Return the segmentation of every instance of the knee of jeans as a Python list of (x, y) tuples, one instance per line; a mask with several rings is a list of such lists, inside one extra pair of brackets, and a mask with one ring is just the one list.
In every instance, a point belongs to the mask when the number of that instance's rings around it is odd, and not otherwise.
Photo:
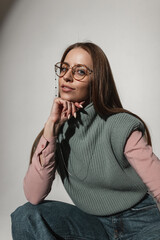
[(12, 213), (11, 212), (11, 217), (12, 223), (17, 222), (23, 222), (23, 223), (27, 220), (25, 219), (32, 215), (34, 216), (37, 211), (37, 208), (34, 204), (34, 207), (31, 203), (27, 202), (27, 203), (19, 207)]

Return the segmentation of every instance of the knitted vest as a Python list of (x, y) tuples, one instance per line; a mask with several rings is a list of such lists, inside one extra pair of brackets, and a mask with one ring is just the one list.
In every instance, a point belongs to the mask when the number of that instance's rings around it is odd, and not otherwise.
[(58, 166), (57, 168), (65, 188), (75, 205), (85, 212), (96, 215), (111, 215), (126, 210), (134, 205), (143, 198), (147, 191), (147, 188), (135, 171), (124, 156), (124, 149), (126, 141), (130, 135), (135, 130), (139, 130), (144, 133), (145, 129), (141, 121), (135, 117), (127, 113), (120, 113), (110, 116), (105, 120), (100, 117), (95, 111), (93, 104), (89, 104), (87, 107), (79, 111), (76, 119), (72, 118), (64, 124), (58, 137), (56, 159)]

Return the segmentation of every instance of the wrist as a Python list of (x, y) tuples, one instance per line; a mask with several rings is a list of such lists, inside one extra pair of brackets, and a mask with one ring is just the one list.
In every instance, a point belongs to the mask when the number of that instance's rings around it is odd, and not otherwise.
[(57, 125), (59, 124), (56, 123), (49, 117), (46, 123), (45, 124), (43, 136), (48, 140), (52, 139), (51, 140), (56, 137), (57, 137), (58, 131)]

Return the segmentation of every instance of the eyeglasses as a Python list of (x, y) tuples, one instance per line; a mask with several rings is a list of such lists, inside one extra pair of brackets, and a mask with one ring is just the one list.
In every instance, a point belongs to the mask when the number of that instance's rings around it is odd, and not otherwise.
[(59, 62), (55, 64), (55, 72), (57, 76), (61, 78), (62, 77), (69, 71), (70, 68), (71, 70), (72, 75), (75, 80), (80, 81), (87, 75), (89, 75), (94, 71), (90, 69), (85, 65), (81, 64), (74, 65), (72, 68), (68, 63), (64, 62)]

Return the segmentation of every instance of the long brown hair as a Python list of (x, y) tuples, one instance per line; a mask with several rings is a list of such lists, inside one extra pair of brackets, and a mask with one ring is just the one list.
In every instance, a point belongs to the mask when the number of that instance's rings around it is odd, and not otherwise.
[[(123, 108), (122, 104), (119, 97), (112, 73), (109, 62), (105, 54), (100, 47), (93, 43), (89, 42), (80, 42), (73, 44), (68, 47), (63, 54), (61, 61), (62, 62), (64, 61), (66, 56), (69, 52), (70, 51), (75, 48), (81, 48), (88, 52), (91, 56), (93, 63), (93, 77), (91, 87), (91, 99), (93, 103), (95, 109), (98, 114), (103, 118), (105, 118), (117, 113), (120, 113), (125, 112), (131, 114), (139, 119), (143, 122), (145, 129), (145, 133), (147, 140), (148, 144), (151, 145), (151, 139), (149, 131), (145, 123), (140, 117), (133, 113)], [(42, 130), (37, 137), (33, 145), (31, 153), (31, 159), (41, 136), (42, 136), (43, 132), (43, 130)]]

